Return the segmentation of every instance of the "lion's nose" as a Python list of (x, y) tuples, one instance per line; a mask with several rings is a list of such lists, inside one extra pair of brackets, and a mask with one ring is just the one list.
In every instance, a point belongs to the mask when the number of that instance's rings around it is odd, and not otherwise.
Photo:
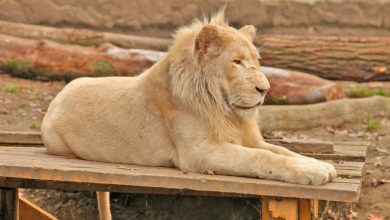
[(260, 93), (262, 94), (260, 95), (265, 95), (268, 90), (269, 89), (264, 89), (259, 87), (255, 87), (256, 90)]

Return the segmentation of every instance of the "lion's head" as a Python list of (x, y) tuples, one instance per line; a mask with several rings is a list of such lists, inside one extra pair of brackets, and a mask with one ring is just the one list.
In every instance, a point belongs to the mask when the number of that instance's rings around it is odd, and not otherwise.
[(214, 119), (222, 117), (221, 112), (224, 117), (243, 118), (250, 118), (256, 115), (258, 107), (262, 104), (266, 92), (270, 87), (269, 83), (265, 76), (260, 70), (259, 53), (253, 42), (256, 30), (253, 26), (249, 25), (245, 26), (238, 30), (229, 26), (225, 20), (223, 10), (211, 19), (202, 21), (196, 20), (192, 25), (180, 28), (176, 34), (174, 43), (169, 52), (171, 69), (170, 76), (174, 95), (178, 97), (192, 107), (205, 115)]

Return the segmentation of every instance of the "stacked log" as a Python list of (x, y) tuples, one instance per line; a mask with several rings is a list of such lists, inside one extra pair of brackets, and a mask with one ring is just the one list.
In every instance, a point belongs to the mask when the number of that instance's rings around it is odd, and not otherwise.
[(345, 98), (345, 94), (342, 87), (334, 82), (317, 77), (313, 75), (306, 74), (301, 72), (293, 71), (270, 67), (262, 67), (262, 70), (266, 75), (271, 84), (271, 88), (266, 97), (266, 104), (306, 104), (315, 103), (339, 99)]
[(155, 50), (160, 50), (162, 51), (167, 49), (170, 42), (169, 39), (154, 38), (150, 37), (129, 35), (120, 34), (105, 32), (99, 32), (85, 29), (67, 28), (56, 28), (44, 26), (26, 24), (16, 23), (4, 21), (0, 21), (0, 33), (3, 34), (10, 35), (18, 37), (29, 38), (38, 40), (45, 39), (61, 43), (72, 44), (77, 44), (85, 46), (98, 46), (105, 43), (110, 43), (125, 48), (141, 48)]
[[(322, 78), (330, 79), (359, 81), (359, 82), (375, 80), (390, 80), (390, 37), (327, 36), (299, 36), (277, 35), (256, 36), (255, 44), (262, 47), (263, 65), (296, 70), (305, 72), (316, 75)], [(91, 30), (67, 28), (55, 28), (33, 25), (29, 25), (2, 21), (0, 24), (0, 33), (27, 38), (42, 39), (48, 39), (62, 43), (67, 43), (78, 44), (86, 46), (98, 46), (105, 43), (109, 43), (126, 48), (139, 48), (166, 51), (171, 41), (170, 39), (155, 38), (91, 31)]]
[(302, 71), (316, 75), (322, 78), (337, 80), (348, 80), (360, 82), (378, 80), (390, 80), (390, 37), (365, 37), (343, 36), (260, 36), (255, 39), (256, 44), (265, 46), (262, 53), (263, 59), (265, 65)]
[[(163, 57), (165, 53), (157, 51), (134, 49), (123, 49), (113, 45), (105, 44), (97, 48), (90, 48), (74, 45), (66, 45), (48, 41), (30, 40), (2, 35), (0, 35), (0, 62), (3, 63), (0, 69), (15, 76), (50, 80), (55, 79), (59, 79), (70, 80), (74, 78), (85, 76), (133, 76), (138, 74), (148, 68)], [(267, 104), (303, 104), (319, 102), (342, 98), (344, 97), (344, 92), (339, 86), (334, 83), (315, 76), (294, 71), (290, 71), (268, 67), (262, 67), (262, 71), (268, 76), (272, 88), (269, 93), (267, 100)]]
[(162, 52), (139, 50), (134, 49), (130, 50), (124, 50), (111, 45), (105, 44), (97, 48), (61, 44), (46, 40), (35, 40), (13, 37), (5, 35), (0, 35), (0, 61), (1, 65), (0, 69), (12, 75), (28, 78), (33, 78), (47, 80), (70, 80), (77, 77), (86, 76), (102, 76), (115, 75), (128, 76), (140, 73), (149, 67), (163, 56)]
[(327, 102), (307, 105), (296, 105), (274, 106), (264, 106), (260, 108), (259, 119), (258, 121), (260, 125), (263, 125), (264, 131), (281, 130), (295, 130), (308, 129), (318, 127), (323, 127), (332, 126), (336, 127), (344, 125), (349, 122), (358, 123), (371, 118), (390, 118), (390, 99), (379, 96), (374, 96), (374, 97), (354, 99), (335, 100)]

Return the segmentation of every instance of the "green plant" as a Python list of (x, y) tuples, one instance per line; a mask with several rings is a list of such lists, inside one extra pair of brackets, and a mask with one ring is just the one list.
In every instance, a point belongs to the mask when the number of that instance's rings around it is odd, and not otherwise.
[(23, 101), (22, 101), (19, 106), (19, 107), (24, 108), (28, 106), (27, 102)]
[(369, 119), (368, 117), (367, 126), (367, 130), (372, 131), (370, 130), (375, 130), (381, 127), (381, 124), (379, 120), (375, 119), (370, 117)]
[(370, 97), (376, 95), (387, 97), (390, 97), (390, 93), (387, 92), (382, 89), (378, 89), (360, 88), (355, 88), (347, 90), (346, 94), (348, 97), (355, 98), (366, 97)]
[(277, 105), (281, 105), (288, 104), (288, 101), (286, 96), (278, 96), (280, 97), (275, 97), (272, 99), (272, 103)]
[(34, 122), (34, 124), (33, 122), (30, 126), (31, 129), (40, 129), (40, 125), (39, 125)]
[(12, 85), (10, 86), (4, 87), (3, 90), (4, 92), (11, 93), (15, 94), (19, 92), (20, 90), (19, 86)]
[(104, 61), (96, 61), (94, 67), (95, 67), (94, 76), (99, 76), (97, 77), (104, 76), (112, 76), (117, 75), (116, 72), (116, 70), (108, 63)]
[(10, 59), (5, 62), (0, 68), (0, 70), (1, 70), (13, 76), (31, 79), (36, 77), (36, 73), (34, 70), (35, 67), (33, 63), (29, 61), (25, 60), (17, 59)]
[(77, 44), (82, 45), (80, 46), (90, 47), (99, 45), (101, 42), (100, 43), (99, 39), (82, 39), (78, 41), (77, 40)]

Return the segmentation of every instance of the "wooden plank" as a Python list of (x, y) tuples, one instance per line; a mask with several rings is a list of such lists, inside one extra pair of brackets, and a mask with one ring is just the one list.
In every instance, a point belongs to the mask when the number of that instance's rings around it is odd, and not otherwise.
[(0, 143), (3, 144), (29, 144), (42, 145), (43, 143), (41, 136), (42, 135), (38, 132), (7, 132), (1, 131), (0, 134)]
[(58, 219), (35, 204), (27, 199), (21, 196), (19, 196), (19, 201), (20, 219), (18, 220), (58, 220)]
[(266, 142), (277, 145), (285, 147), (290, 150), (299, 153), (326, 153), (330, 154), (334, 152), (333, 142), (322, 141), (320, 140), (310, 140), (288, 139), (267, 139)]
[[(152, 167), (94, 162), (51, 155), (47, 154), (45, 149), (40, 148), (2, 147), (0, 151), (0, 177), (4, 178), (0, 183), (4, 186), (18, 186), (23, 185), (27, 188), (39, 187), (39, 184), (50, 183), (44, 187), (67, 189), (88, 187), (89, 190), (131, 192), (137, 188), (142, 190), (149, 189), (157, 193), (162, 190), (166, 192), (200, 194), (206, 195), (249, 196), (257, 196), (264, 195), (315, 199), (350, 202), (357, 201), (360, 188), (360, 180), (338, 178), (332, 183), (321, 186), (305, 186), (276, 181), (250, 178), (192, 173), (186, 173), (173, 168)], [(28, 186), (32, 180), (37, 185)], [(20, 182), (25, 179), (25, 183)]]
[(325, 160), (325, 162), (328, 162), (334, 165), (336, 169), (338, 177), (353, 178), (358, 178), (360, 179), (362, 177), (363, 171), (364, 162), (346, 161), (333, 161)]
[(356, 146), (365, 146), (367, 147), (371, 145), (372, 143), (371, 141), (363, 140), (344, 140), (340, 141), (335, 141), (334, 143), (335, 145), (339, 145)]
[(18, 200), (18, 190), (14, 188), (0, 188), (0, 219), (3, 220), (19, 220)]
[(294, 198), (280, 198), (270, 197), (268, 203), (268, 207), (270, 214), (270, 219), (276, 219), (293, 220), (297, 220), (298, 218), (298, 199)]
[(299, 199), (298, 204), (299, 202), (299, 211), (298, 209), (299, 216), (299, 220), (306, 220), (317, 219), (318, 215), (318, 200)]
[(363, 145), (334, 145), (334, 153), (330, 154), (326, 153), (303, 153), (301, 154), (307, 156), (312, 157), (317, 159), (328, 160), (342, 160), (355, 161), (359, 161), (364, 162), (365, 160), (366, 153), (367, 149), (367, 146)]

